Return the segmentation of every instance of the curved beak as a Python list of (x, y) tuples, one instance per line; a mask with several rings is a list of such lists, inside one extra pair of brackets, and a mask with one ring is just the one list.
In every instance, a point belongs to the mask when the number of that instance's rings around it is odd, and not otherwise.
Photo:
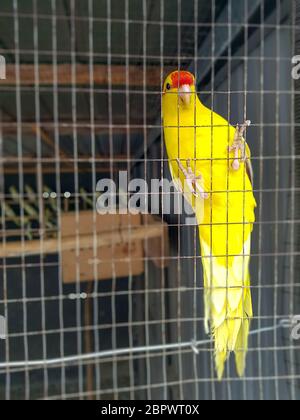
[(184, 85), (179, 88), (179, 97), (181, 101), (185, 106), (189, 106), (191, 103), (191, 95), (192, 93), (190, 85)]

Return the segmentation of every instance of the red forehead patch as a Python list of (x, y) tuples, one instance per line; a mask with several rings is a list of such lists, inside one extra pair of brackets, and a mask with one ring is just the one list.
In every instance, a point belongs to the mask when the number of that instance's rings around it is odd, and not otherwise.
[(181, 72), (176, 72), (172, 74), (171, 79), (172, 77), (172, 82), (173, 88), (182, 87), (180, 86), (187, 85), (193, 85), (194, 83), (194, 79), (191, 73), (184, 71), (179, 71)]

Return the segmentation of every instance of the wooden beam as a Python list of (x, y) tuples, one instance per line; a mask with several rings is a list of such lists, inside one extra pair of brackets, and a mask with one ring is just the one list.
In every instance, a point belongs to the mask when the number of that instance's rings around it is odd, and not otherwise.
[[(4, 175), (19, 175), (19, 170), (16, 164), (14, 167), (10, 167), (4, 166), (3, 171)], [(28, 175), (33, 175), (37, 174), (38, 170), (37, 166), (23, 166), (23, 174)], [(59, 173), (62, 174), (69, 174), (74, 173), (74, 166), (69, 166), (61, 165)], [(56, 167), (54, 163), (52, 168), (48, 166), (47, 167), (43, 166), (42, 171), (43, 174), (56, 174)], [(110, 174), (111, 168), (107, 165), (105, 166), (96, 168), (96, 173)], [(90, 165), (90, 168), (86, 166), (82, 167), (79, 164), (78, 171), (80, 173), (84, 173), (88, 174), (92, 172), (92, 168)], [(114, 173), (119, 172), (120, 168), (113, 167), (112, 172)]]
[[(99, 121), (95, 121), (93, 125), (89, 122), (79, 121), (75, 124), (68, 122), (61, 122), (56, 125), (53, 121), (41, 121), (40, 126), (45, 140), (45, 134), (49, 136), (46, 132), (53, 132), (57, 126), (60, 136), (72, 136), (76, 128), (77, 135), (91, 135), (92, 129), (93, 129), (96, 135), (108, 135), (110, 132), (110, 127), (107, 120), (103, 120)], [(114, 124), (111, 128), (113, 135), (126, 135), (129, 131), (129, 134), (143, 134), (143, 121), (135, 121), (128, 127), (126, 126), (125, 115), (122, 122)], [(8, 122), (7, 121), (2, 123), (2, 132), (6, 135), (17, 135), (18, 123), (14, 121)], [(34, 122), (25, 122), (21, 123), (22, 135), (31, 135), (33, 132), (33, 127), (37, 124)]]
[[(93, 70), (93, 81), (94, 85), (109, 86), (109, 76), (110, 74), (112, 86), (126, 86), (126, 71), (128, 71), (129, 81), (129, 86), (144, 87), (144, 75), (143, 66), (131, 65), (127, 68), (123, 65), (113, 65), (109, 69), (107, 65), (94, 65)], [(90, 85), (90, 81), (91, 74), (89, 65), (81, 64), (76, 64), (76, 75), (74, 79), (73, 74), (72, 64), (61, 64), (57, 66), (57, 82), (59, 86), (64, 85)], [(30, 64), (22, 64), (20, 67), (20, 82), (21, 86), (32, 86), (36, 85), (35, 74), (35, 66)], [(48, 85), (53, 86), (54, 80), (54, 73), (55, 69), (53, 65), (49, 64), (39, 64), (39, 86)], [(147, 88), (151, 87), (160, 88), (161, 82), (161, 70), (159, 66), (148, 66), (146, 72), (146, 82)], [(6, 79), (1, 81), (0, 85), (8, 86), (12, 85), (16, 85), (16, 66), (13, 64), (7, 64), (6, 69)], [(165, 73), (172, 71), (174, 69), (166, 68)]]
[[(40, 162), (44, 165), (51, 165), (51, 163), (54, 167), (57, 161), (55, 156), (51, 157), (45, 157), (39, 158), (34, 155), (30, 155), (26, 154), (20, 158), (18, 156), (6, 155), (0, 158), (0, 163), (5, 165), (14, 164), (18, 164), (20, 160), (24, 164), (36, 164)], [(71, 155), (64, 157), (59, 157), (59, 162), (62, 164), (66, 163), (74, 165), (75, 161), (79, 164), (86, 164), (90, 163), (94, 159), (96, 164), (110, 165), (110, 156), (107, 154), (97, 154), (93, 157), (92, 155), (83, 155), (79, 154), (77, 158)], [(114, 154), (112, 158), (112, 163), (114, 164), (118, 163), (123, 164), (128, 164), (128, 159), (126, 154)]]
[[(0, 161), (2, 164), (4, 174), (13, 175), (19, 173), (19, 161), (22, 161), (23, 174), (36, 174), (38, 170), (38, 163), (41, 163), (42, 169), (42, 173), (47, 174), (55, 174), (56, 170), (56, 162), (55, 157), (47, 157), (39, 159), (35, 156), (30, 156), (26, 155), (20, 159), (16, 156), (4, 156)], [(75, 163), (77, 163), (79, 173), (90, 173), (92, 169), (93, 156), (89, 155), (79, 155), (77, 160), (72, 156), (60, 156), (59, 160), (60, 168), (60, 173), (74, 173)], [(114, 173), (128, 165), (128, 160), (126, 155), (113, 155), (112, 163), (109, 156), (101, 155), (97, 155), (94, 157), (96, 170), (97, 173), (105, 173), (109, 174), (111, 170), (111, 163), (113, 167), (112, 170)]]
[[(162, 233), (162, 223), (156, 223), (152, 225), (132, 227), (130, 230), (127, 228), (122, 229), (111, 232), (102, 232), (97, 235), (97, 246), (102, 247), (115, 245), (119, 245), (125, 243), (130, 243), (136, 240), (142, 240), (161, 237)], [(40, 254), (41, 250), (41, 240), (34, 240), (32, 241), (18, 242), (10, 242), (0, 245), (0, 258), (4, 258), (26, 256), (31, 256)], [(43, 241), (43, 254), (54, 254), (60, 251), (70, 251), (75, 250), (78, 245), (78, 242), (76, 236), (72, 237), (63, 237), (59, 243), (59, 239), (49, 239)], [(89, 235), (80, 235), (79, 240), (79, 246), (80, 250), (89, 249), (93, 246), (95, 240), (94, 235), (87, 234)]]

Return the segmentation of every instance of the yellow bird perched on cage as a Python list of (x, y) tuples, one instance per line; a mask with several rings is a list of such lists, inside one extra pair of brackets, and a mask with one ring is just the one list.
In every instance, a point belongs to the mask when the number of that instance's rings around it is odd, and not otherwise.
[(195, 78), (190, 72), (176, 71), (167, 77), (163, 87), (162, 112), (166, 147), (169, 161), (169, 165), (173, 180), (194, 209), (199, 227), (200, 241), (204, 274), (205, 326), (208, 334), (210, 325), (215, 344), (215, 361), (218, 378), (222, 380), (226, 360), (231, 352), (235, 352), (236, 365), (239, 376), (244, 374), (250, 324), (253, 316), (249, 270), (251, 235), (255, 218), (254, 212), (256, 205), (252, 184), (252, 169), (250, 159), (250, 150), (243, 137), (246, 127), (250, 124), (250, 120), (237, 127), (231, 126), (226, 120), (203, 105), (197, 96)]

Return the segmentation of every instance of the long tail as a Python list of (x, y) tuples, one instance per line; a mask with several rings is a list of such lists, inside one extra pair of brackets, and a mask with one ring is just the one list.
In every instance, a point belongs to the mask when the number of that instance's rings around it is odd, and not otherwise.
[(245, 245), (243, 255), (235, 257), (231, 263), (224, 264), (224, 258), (212, 257), (210, 253), (210, 249), (205, 242), (201, 239), (202, 257), (204, 272), (204, 282), (205, 290), (204, 294), (205, 306), (205, 325), (207, 333), (209, 333), (209, 325), (213, 336), (215, 344), (215, 359), (216, 369), (219, 380), (223, 378), (225, 364), (231, 352), (235, 352), (236, 367), (239, 376), (243, 376), (245, 369), (245, 364), (248, 347), (248, 339), (250, 327), (250, 323), (253, 316), (250, 282), (249, 268), (250, 242), (250, 237)]

